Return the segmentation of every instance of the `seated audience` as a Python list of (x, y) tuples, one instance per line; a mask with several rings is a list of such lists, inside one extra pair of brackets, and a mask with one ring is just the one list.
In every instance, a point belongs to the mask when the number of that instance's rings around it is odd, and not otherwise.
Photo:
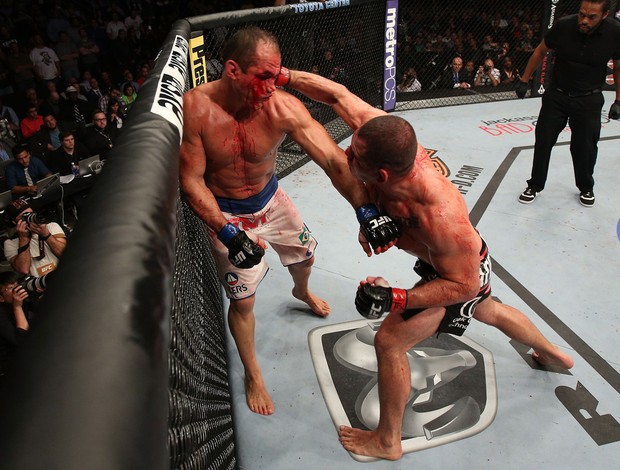
[(22, 138), (26, 140), (33, 136), (41, 127), (43, 124), (43, 118), (38, 112), (37, 107), (33, 106), (29, 106), (27, 110), (25, 115), (20, 124), (20, 127)]
[(461, 88), (465, 89), (470, 87), (470, 84), (468, 82), (468, 73), (463, 70), (463, 58), (457, 56), (452, 59), (451, 63), (451, 67), (445, 71), (442, 80), (442, 84), (444, 88)]
[(98, 109), (93, 112), (92, 121), (93, 119), (93, 126), (87, 129), (83, 139), (85, 144), (89, 151), (90, 155), (94, 155), (98, 154), (102, 159), (106, 157), (113, 145), (113, 141), (117, 132), (116, 125), (109, 126), (107, 120), (107, 115)]
[(91, 155), (87, 148), (82, 144), (76, 144), (75, 137), (73, 131), (65, 131), (60, 134), (60, 140), (61, 144), (59, 148), (48, 154), (43, 161), (52, 173), (58, 173), (62, 176), (72, 175), (79, 171), (79, 160), (87, 158)]
[(40, 156), (44, 159), (49, 153), (59, 148), (61, 144), (60, 135), (63, 127), (58, 124), (57, 120), (53, 114), (48, 114), (43, 117), (44, 124), (37, 133), (32, 136), (29, 143), (30, 147), (35, 154)]
[(36, 183), (40, 180), (52, 174), (41, 159), (31, 155), (28, 145), (24, 144), (19, 144), (14, 147), (12, 151), (14, 159), (5, 169), (5, 176), (7, 188), (12, 191), (14, 196), (23, 196), (36, 194), (37, 188)]

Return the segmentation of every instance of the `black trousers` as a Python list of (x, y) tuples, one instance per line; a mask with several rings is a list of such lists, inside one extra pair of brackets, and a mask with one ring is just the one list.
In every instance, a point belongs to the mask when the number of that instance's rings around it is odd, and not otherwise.
[(593, 175), (597, 157), (601, 125), (601, 114), (604, 98), (600, 92), (585, 96), (571, 97), (551, 88), (543, 94), (541, 108), (536, 126), (535, 134), (536, 138), (531, 178), (528, 182), (528, 186), (537, 191), (543, 190), (547, 178), (552, 148), (556, 144), (559, 134), (566, 127), (567, 121), (571, 131), (570, 150), (573, 164), (575, 183), (580, 192), (593, 191), (594, 181)]

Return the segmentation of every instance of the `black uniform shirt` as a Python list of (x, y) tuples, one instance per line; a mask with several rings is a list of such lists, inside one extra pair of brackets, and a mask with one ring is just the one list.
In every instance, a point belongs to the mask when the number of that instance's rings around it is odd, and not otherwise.
[(620, 23), (608, 16), (591, 34), (581, 33), (578, 28), (578, 15), (570, 15), (559, 20), (548, 32), (544, 39), (548, 48), (555, 50), (555, 59), (552, 82), (553, 86), (568, 92), (588, 91), (602, 88), (607, 74), (607, 62), (611, 59), (620, 61)]

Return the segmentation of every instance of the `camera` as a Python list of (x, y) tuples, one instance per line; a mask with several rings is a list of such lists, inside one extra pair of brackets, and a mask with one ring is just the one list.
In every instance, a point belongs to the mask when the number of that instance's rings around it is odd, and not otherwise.
[(484, 70), (485, 72), (489, 72), (491, 69), (492, 68), (488, 65), (484, 65)]
[(29, 275), (23, 278), (19, 283), (19, 284), (24, 290), (30, 294), (37, 294), (42, 292), (46, 290), (49, 281), (53, 273), (53, 271), (40, 277), (37, 277)]
[(28, 224), (41, 224), (45, 222), (34, 212), (27, 212), (22, 215), (22, 220)]

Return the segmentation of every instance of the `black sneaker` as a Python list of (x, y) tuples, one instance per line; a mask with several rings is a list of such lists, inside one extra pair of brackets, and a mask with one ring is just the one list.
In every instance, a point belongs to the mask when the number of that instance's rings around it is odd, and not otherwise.
[(537, 191), (529, 187), (527, 187), (521, 194), (518, 199), (520, 203), (528, 204), (534, 201), (537, 196)]
[(579, 200), (582, 205), (586, 207), (592, 207), (595, 203), (595, 197), (592, 191), (582, 191), (579, 196)]

